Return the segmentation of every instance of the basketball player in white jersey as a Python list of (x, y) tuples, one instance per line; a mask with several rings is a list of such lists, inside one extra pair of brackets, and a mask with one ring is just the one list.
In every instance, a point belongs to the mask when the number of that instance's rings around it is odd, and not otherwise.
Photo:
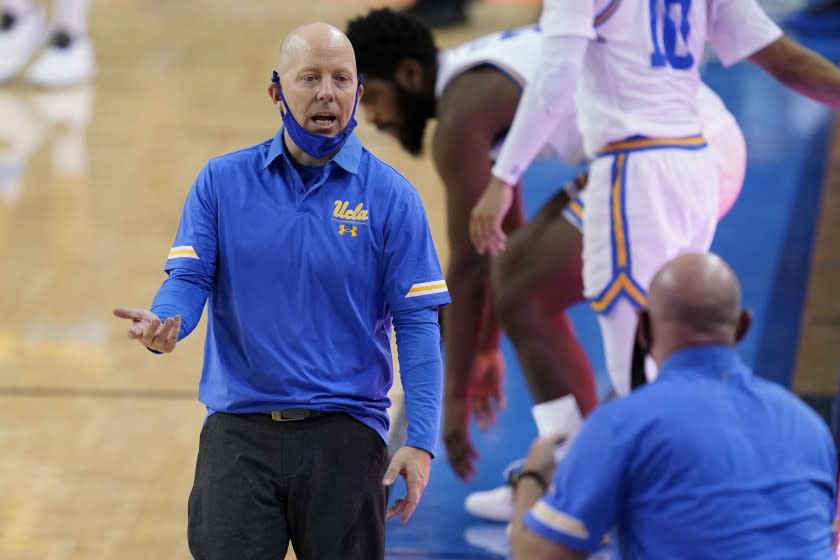
[[(534, 416), (540, 433), (573, 432), (581, 417), (598, 403), (590, 364), (565, 316), (564, 309), (583, 300), (581, 280), (581, 206), (574, 183), (554, 196), (527, 225), (521, 226), (511, 239), (506, 252), (494, 263), (493, 282), (500, 287), (488, 295), (490, 274), (487, 258), (477, 255), (470, 245), (467, 226), (471, 206), (478, 199), (490, 174), (492, 159), (511, 122), (523, 86), (536, 72), (542, 38), (536, 26), (491, 34), (438, 54), (430, 32), (420, 24), (387, 9), (376, 10), (351, 22), (347, 31), (356, 53), (358, 67), (366, 76), (365, 115), (378, 127), (396, 136), (408, 152), (420, 153), (426, 121), (439, 118), (431, 150), (446, 190), (449, 240), (452, 247), (447, 283), (455, 295), (445, 317), (446, 371), (445, 440), (450, 463), (460, 478), (467, 480), (474, 474), (475, 452), (470, 441), (468, 428), (470, 413), (475, 412), (482, 428), (492, 419), (494, 400), (501, 400), (501, 359), (498, 348), (498, 331), (487, 301), (492, 297), (497, 315), (515, 346), (535, 403)], [(719, 156), (717, 168), (721, 178), (721, 215), (727, 211), (741, 190), (746, 156), (743, 137), (733, 117), (714, 93), (703, 85), (699, 93), (704, 129)], [(568, 130), (557, 130), (543, 154), (575, 163), (582, 159), (581, 139), (572, 122)], [(507, 520), (512, 513), (509, 489), (504, 487), (492, 496), (493, 505), (480, 504), (469, 511), (498, 520)], [(505, 221), (512, 230), (523, 223), (519, 199)]]
[(506, 235), (498, 225), (511, 204), (518, 179), (559, 125), (565, 131), (576, 116), (588, 157), (593, 159), (584, 198), (586, 210), (583, 232), (583, 292), (599, 316), (608, 369), (616, 392), (622, 396), (630, 390), (630, 366), (637, 312), (654, 271), (684, 250), (707, 251), (713, 238), (720, 204), (713, 152), (708, 149), (698, 108), (699, 64), (707, 39), (725, 66), (747, 58), (790, 87), (829, 106), (840, 107), (840, 71), (823, 58), (788, 39), (753, 0), (545, 0), (541, 23), (545, 38), (540, 55), (539, 70), (524, 91), (514, 122), (494, 167), (492, 179), (471, 217), (471, 236), (479, 254), (497, 254), (505, 248)]
[(51, 21), (48, 23), (36, 0), (0, 0), (0, 83), (14, 78), (32, 60), (31, 64), (23, 76), (26, 81), (36, 86), (57, 88), (74, 86), (88, 81), (95, 73), (94, 47), (87, 33), (87, 24), (90, 0), (53, 0), (52, 5)]

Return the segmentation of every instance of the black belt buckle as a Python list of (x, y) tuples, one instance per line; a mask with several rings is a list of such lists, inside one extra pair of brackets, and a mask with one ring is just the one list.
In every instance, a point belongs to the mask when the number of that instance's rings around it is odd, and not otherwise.
[(292, 421), (299, 421), (319, 415), (317, 411), (295, 408), (289, 408), (291, 409), (286, 409), (271, 411), (271, 417), (273, 421), (281, 422)]

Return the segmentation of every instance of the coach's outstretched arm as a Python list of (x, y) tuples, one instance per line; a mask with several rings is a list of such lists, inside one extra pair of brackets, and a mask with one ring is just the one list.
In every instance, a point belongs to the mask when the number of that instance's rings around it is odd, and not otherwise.
[(128, 333), (129, 338), (135, 339), (152, 351), (158, 353), (168, 353), (173, 351), (178, 341), (187, 336), (197, 325), (213, 283), (217, 259), (217, 208), (211, 161), (206, 165), (199, 174), (187, 197), (175, 241), (166, 261), (165, 270), (168, 275), (155, 297), (150, 310), (120, 307), (113, 311), (115, 316), (133, 321)]
[(840, 109), (840, 69), (824, 57), (786, 37), (782, 37), (748, 57), (750, 61), (759, 66), (781, 83), (799, 93), (835, 109)]

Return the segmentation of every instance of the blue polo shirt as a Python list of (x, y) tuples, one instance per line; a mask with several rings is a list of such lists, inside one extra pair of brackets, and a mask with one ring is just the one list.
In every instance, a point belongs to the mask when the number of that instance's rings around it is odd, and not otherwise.
[[(322, 170), (304, 169), (305, 183), (285, 151), (281, 129), (272, 140), (211, 160), (200, 173), (188, 195), (177, 235), (164, 269), (171, 277), (189, 277), (185, 294), (197, 285), (209, 291), (208, 326), (199, 396), (211, 412), (248, 413), (298, 407), (320, 410), (345, 411), (386, 438), (388, 397), (393, 377), (390, 341), (393, 315), (446, 305), (449, 298), (420, 197), (405, 178), (364, 149), (354, 134)], [(165, 315), (173, 314), (176, 306), (167, 301)], [(182, 329), (181, 338), (195, 325), (191, 325)], [(424, 434), (433, 443), (436, 434)]]
[(818, 415), (782, 387), (753, 376), (732, 349), (722, 346), (701, 346), (679, 351), (661, 366), (658, 380), (625, 398), (598, 407), (588, 419), (556, 473), (556, 488), (526, 515), (524, 522), (531, 530), (552, 541), (586, 552), (597, 549), (603, 535), (615, 526), (624, 560), (777, 559), (800, 560), (826, 560), (832, 558), (832, 522), (834, 518), (836, 452), (828, 430)]

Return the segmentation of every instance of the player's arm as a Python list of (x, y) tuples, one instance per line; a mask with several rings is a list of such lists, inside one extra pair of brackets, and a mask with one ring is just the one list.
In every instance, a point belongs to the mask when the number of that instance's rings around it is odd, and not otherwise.
[(576, 130), (576, 110), (574, 96), (578, 75), (588, 43), (587, 38), (570, 36), (550, 36), (543, 39), (538, 73), (525, 88), (515, 117), (504, 146), (492, 170), (493, 176), (510, 186), (517, 184), (522, 175), (555, 131), (561, 127)]
[(595, 37), (593, 25), (595, 4), (591, 1), (571, 0), (546, 0), (540, 22), (543, 33), (543, 40), (536, 74), (526, 87), (505, 144), (493, 168), (493, 176), (486, 186), (484, 194), (471, 213), (470, 222), (471, 240), (479, 253), (494, 255), (505, 249), (506, 235), (500, 226), (502, 217), (510, 206), (512, 195), (510, 188), (516, 183), (557, 128), (571, 128), (576, 126), (576, 110), (575, 95), (577, 79), (589, 41)]
[(500, 328), (489, 307), (490, 271), (489, 259), (476, 253), (469, 239), (469, 213), (479, 198), (490, 176), (491, 163), (488, 152), (510, 125), (520, 96), (520, 87), (497, 70), (487, 67), (470, 71), (454, 80), (446, 89), (438, 104), (438, 124), (433, 140), (432, 153), (435, 166), (445, 186), (447, 217), (447, 230), (450, 252), (447, 270), (447, 282), (454, 302), (444, 312), (445, 379), (444, 432), (448, 458), (456, 474), (467, 481), (474, 473), (473, 460), (477, 456), (469, 440), (468, 424), (472, 405), (467, 398), (475, 371), (477, 352), (497, 350)]
[(788, 38), (783, 36), (749, 57), (750, 61), (759, 66), (780, 82), (799, 93), (836, 109), (840, 109), (840, 69), (822, 56)]
[[(447, 89), (440, 103), (438, 124), (433, 141), (433, 157), (436, 168), (445, 186), (447, 201), (447, 226), (451, 252), (447, 275), (447, 281), (455, 303), (447, 310), (447, 324), (444, 333), (448, 355), (464, 348), (488, 347), (497, 336), (498, 326), (488, 309), (489, 261), (476, 253), (469, 240), (468, 224), (470, 211), (479, 198), (490, 176), (491, 164), (489, 153), (495, 142), (502, 137), (512, 121), (520, 95), (520, 87), (495, 69), (483, 68), (468, 73), (454, 81)], [(450, 390), (460, 397), (465, 397), (470, 371), (457, 367), (452, 370), (447, 366), (447, 381)], [(472, 344), (464, 341), (480, 338), (484, 339)], [(472, 356), (466, 356), (464, 362), (469, 361)]]
[(802, 94), (834, 108), (840, 108), (840, 70), (825, 58), (784, 36), (782, 31), (769, 17), (755, 0), (713, 0), (712, 16), (709, 23), (708, 39), (723, 64), (728, 67), (741, 60), (748, 60), (762, 68), (781, 83)]
[(595, 37), (593, 25), (594, 17), (594, 2), (575, 0), (545, 0), (540, 20), (543, 37), (536, 74), (525, 88), (507, 140), (493, 168), (493, 176), (510, 186), (516, 184), (537, 154), (558, 127), (575, 128), (575, 109), (574, 96), (577, 79), (589, 41)]

